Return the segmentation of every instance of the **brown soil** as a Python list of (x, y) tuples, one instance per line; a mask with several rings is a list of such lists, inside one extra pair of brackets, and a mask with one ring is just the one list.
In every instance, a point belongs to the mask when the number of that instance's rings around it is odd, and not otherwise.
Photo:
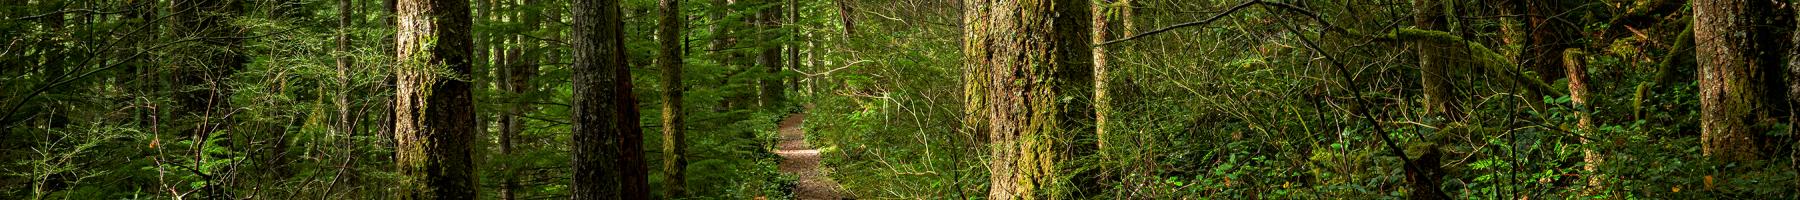
[(805, 142), (803, 126), (805, 114), (792, 114), (780, 122), (779, 127), (781, 140), (776, 153), (785, 159), (780, 163), (779, 169), (782, 173), (793, 174), (799, 179), (794, 192), (797, 199), (810, 200), (832, 200), (843, 199), (837, 190), (838, 184), (820, 172), (820, 152)]

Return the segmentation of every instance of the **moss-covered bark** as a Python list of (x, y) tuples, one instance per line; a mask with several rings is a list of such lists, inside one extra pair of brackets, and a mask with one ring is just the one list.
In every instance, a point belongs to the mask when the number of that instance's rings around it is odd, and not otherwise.
[(658, 64), (662, 71), (662, 123), (664, 142), (662, 148), (664, 152), (664, 198), (679, 198), (686, 197), (686, 185), (685, 168), (687, 164), (686, 149), (685, 121), (683, 109), (683, 97), (686, 85), (682, 83), (684, 50), (682, 44), (682, 29), (686, 24), (678, 0), (661, 0), (659, 4), (660, 18), (658, 37), (661, 46)]
[(1723, 160), (1736, 161), (1758, 160), (1762, 157), (1759, 147), (1757, 123), (1772, 122), (1784, 110), (1785, 104), (1779, 102), (1785, 99), (1784, 85), (1777, 82), (1782, 72), (1778, 54), (1772, 52), (1783, 52), (1787, 46), (1782, 45), (1788, 36), (1770, 28), (1779, 26), (1766, 23), (1778, 21), (1772, 17), (1782, 17), (1771, 2), (1748, 0), (1701, 0), (1693, 2), (1694, 18), (1693, 27), (1700, 83), (1702, 151), (1705, 155)]
[(1450, 50), (1461, 51), (1466, 51), (1468, 57), (1463, 58), (1472, 61), (1465, 64), (1476, 69), (1499, 74), (1504, 79), (1520, 85), (1521, 89), (1541, 94), (1558, 96), (1563, 95), (1552, 88), (1548, 83), (1526, 75), (1514, 68), (1515, 64), (1502, 56), (1497, 52), (1477, 42), (1467, 41), (1461, 37), (1452, 35), (1446, 32), (1406, 28), (1402, 28), (1380, 37), (1384, 39), (1404, 42), (1427, 43), (1435, 43), (1449, 45)]
[(964, 133), (985, 143), (988, 135), (987, 116), (988, 110), (986, 98), (986, 85), (989, 80), (989, 63), (986, 57), (987, 48), (993, 42), (985, 35), (990, 29), (985, 23), (986, 18), (978, 17), (977, 13), (985, 12), (988, 5), (981, 1), (965, 1), (965, 13), (970, 13), (964, 17), (963, 50), (965, 60), (962, 70), (963, 100), (964, 104), (962, 126)]
[(472, 151), (475, 129), (474, 108), (470, 89), (471, 55), (471, 44), (469, 7), (466, 0), (403, 0), (398, 3), (399, 32), (397, 38), (399, 66), (396, 70), (396, 92), (394, 132), (397, 141), (395, 163), (402, 177), (396, 199), (475, 199), (478, 188), (474, 174)]
[[(1568, 49), (1563, 52), (1561, 63), (1565, 63), (1568, 90), (1571, 101), (1577, 109), (1578, 120), (1575, 132), (1583, 136), (1579, 141), (1583, 144), (1590, 144), (1589, 138), (1598, 138), (1597, 131), (1594, 131), (1593, 108), (1597, 107), (1591, 104), (1594, 97), (1590, 96), (1587, 69), (1584, 61), (1586, 54), (1578, 49)], [(1592, 148), (1583, 149), (1584, 168), (1589, 174), (1588, 178), (1589, 193), (1601, 190), (1602, 173), (1597, 172), (1598, 166), (1604, 159), (1604, 155)]]
[[(1460, 105), (1461, 97), (1456, 93), (1449, 68), (1456, 65), (1455, 61), (1462, 56), (1456, 55), (1460, 52), (1450, 46), (1457, 43), (1446, 41), (1438, 41), (1447, 38), (1457, 38), (1450, 33), (1441, 31), (1406, 31), (1401, 32), (1416, 33), (1426, 37), (1419, 38), (1433, 40), (1429, 42), (1415, 43), (1415, 51), (1418, 56), (1420, 73), (1421, 88), (1425, 96), (1426, 107), (1428, 111), (1452, 120), (1460, 120), (1464, 114)], [(1415, 25), (1418, 29), (1429, 30), (1444, 30), (1446, 6), (1438, 0), (1414, 0)]]
[(991, 155), (989, 199), (1055, 199), (1066, 193), (1070, 184), (1058, 168), (1060, 163), (1069, 157), (1069, 144), (1075, 135), (1092, 133), (1090, 95), (1093, 86), (1089, 28), (1089, 0), (1047, 0), (1043, 1), (998, 1), (968, 2), (969, 28), (965, 41), (968, 66), (985, 68), (991, 80), (985, 81), (985, 99), (987, 104)]
[[(1094, 45), (1092, 49), (1093, 58), (1094, 90), (1093, 90), (1096, 143), (1097, 148), (1105, 148), (1107, 139), (1107, 128), (1108, 116), (1111, 111), (1110, 98), (1107, 88), (1108, 74), (1107, 62), (1108, 58), (1107, 48), (1102, 45)], [(1107, 39), (1107, 25), (1106, 8), (1111, 5), (1096, 4), (1092, 6), (1092, 40), (1094, 44), (1104, 43)]]

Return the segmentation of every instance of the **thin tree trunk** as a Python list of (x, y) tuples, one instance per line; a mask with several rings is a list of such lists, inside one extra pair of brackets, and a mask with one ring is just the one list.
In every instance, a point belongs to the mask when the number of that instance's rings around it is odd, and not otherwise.
[(648, 199), (647, 179), (642, 147), (642, 132), (639, 126), (639, 117), (628, 68), (626, 64), (620, 7), (618, 0), (574, 0), (571, 8), (574, 20), (572, 34), (574, 55), (572, 129), (574, 147), (572, 197), (579, 200), (600, 199)]
[(338, 28), (336, 53), (339, 53), (336, 57), (336, 82), (339, 87), (338, 95), (333, 99), (338, 108), (338, 130), (336, 134), (347, 135), (351, 133), (354, 129), (351, 125), (349, 98), (351, 89), (349, 72), (353, 61), (349, 55), (350, 45), (351, 39), (348, 33), (350, 31), (352, 10), (350, 0), (338, 0), (339, 13), (338, 20)]
[(834, 0), (839, 12), (840, 20), (844, 28), (844, 37), (848, 38), (855, 35), (855, 28), (856, 23), (854, 19), (854, 7), (846, 0)]
[[(800, 33), (800, 29), (796, 28), (786, 32), (792, 40), (785, 43), (787, 56), (786, 60), (788, 64), (784, 65), (791, 69), (801, 69), (801, 57), (799, 57), (799, 52), (802, 44), (800, 41), (806, 40), (805, 35)], [(786, 0), (786, 11), (788, 11), (785, 23), (794, 26), (799, 25), (801, 5), (795, 0)], [(784, 95), (786, 90), (798, 91), (800, 86), (799, 80), (800, 76), (783, 76), (783, 82)]]
[(1089, 0), (967, 2), (970, 7), (966, 14), (968, 31), (965, 40), (967, 66), (988, 68), (991, 80), (985, 82), (988, 113), (991, 156), (989, 199), (1026, 199), (1055, 198), (1062, 195), (1054, 193), (1072, 188), (1068, 183), (1055, 180), (1063, 180), (1057, 164), (1070, 157), (1067, 138), (1093, 131), (1086, 120), (1092, 119), (1092, 107), (1088, 104), (1093, 85), (1090, 18)]
[(679, 0), (660, 0), (659, 7), (661, 14), (658, 36), (661, 47), (659, 62), (662, 72), (663, 99), (662, 108), (662, 122), (664, 142), (662, 147), (664, 152), (664, 198), (681, 198), (686, 197), (686, 187), (685, 168), (687, 164), (686, 151), (685, 123), (683, 113), (683, 93), (686, 87), (682, 82), (684, 48), (682, 44), (684, 33), (681, 28), (686, 26), (681, 10)]
[[(1587, 69), (1584, 62), (1585, 54), (1580, 50), (1571, 48), (1564, 51), (1561, 61), (1565, 66), (1569, 94), (1572, 102), (1576, 108), (1578, 119), (1576, 133), (1585, 136), (1579, 140), (1584, 145), (1592, 143), (1588, 138), (1600, 138), (1594, 128), (1592, 113), (1594, 106), (1590, 101), (1591, 97), (1589, 91)], [(1586, 192), (1590, 195), (1602, 190), (1600, 184), (1602, 180), (1598, 167), (1603, 160), (1602, 154), (1591, 148), (1583, 149), (1585, 170), (1589, 173), (1588, 182), (1589, 187)]]
[(1133, 18), (1135, 10), (1135, 7), (1133, 7), (1133, 0), (1123, 0), (1120, 2), (1121, 14), (1120, 20), (1122, 24), (1121, 27), (1122, 34), (1120, 35), (1126, 36), (1135, 35), (1134, 19)]
[(401, 0), (397, 6), (398, 29), (397, 44), (399, 66), (396, 70), (395, 138), (397, 142), (395, 164), (401, 177), (396, 199), (474, 199), (479, 188), (476, 180), (472, 146), (477, 126), (469, 78), (471, 74), (472, 37), (469, 32), (471, 19), (467, 0)]
[[(1099, 149), (1105, 149), (1107, 140), (1107, 128), (1108, 116), (1111, 111), (1110, 100), (1107, 89), (1108, 73), (1107, 63), (1108, 59), (1107, 49), (1101, 45), (1093, 45), (1093, 91), (1095, 119), (1096, 145)], [(1104, 43), (1107, 39), (1107, 29), (1106, 8), (1110, 5), (1102, 4), (1096, 4), (1092, 6), (1092, 40), (1094, 44)]]

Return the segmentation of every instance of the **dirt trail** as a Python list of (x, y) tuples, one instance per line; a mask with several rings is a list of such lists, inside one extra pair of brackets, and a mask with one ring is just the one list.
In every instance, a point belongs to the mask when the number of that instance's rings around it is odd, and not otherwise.
[(776, 153), (783, 158), (778, 169), (783, 173), (794, 175), (799, 179), (794, 194), (797, 199), (810, 200), (837, 200), (842, 198), (837, 190), (838, 184), (820, 172), (820, 152), (805, 142), (803, 126), (805, 115), (796, 112), (780, 122), (779, 127), (781, 139)]

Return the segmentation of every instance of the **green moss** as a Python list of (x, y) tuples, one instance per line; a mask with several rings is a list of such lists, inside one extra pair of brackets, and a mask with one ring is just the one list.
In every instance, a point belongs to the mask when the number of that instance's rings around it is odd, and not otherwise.
[(1506, 78), (1520, 84), (1525, 89), (1543, 93), (1547, 95), (1562, 95), (1547, 83), (1518, 71), (1514, 63), (1497, 52), (1477, 42), (1469, 42), (1460, 37), (1444, 31), (1423, 30), (1412, 28), (1397, 29), (1385, 37), (1389, 39), (1402, 42), (1413, 42), (1418, 41), (1445, 44), (1460, 44), (1465, 46), (1475, 61), (1474, 65), (1488, 71), (1502, 74)]
[(1461, 37), (1456, 36), (1450, 33), (1442, 31), (1424, 30), (1413, 28), (1400, 28), (1390, 33), (1387, 37), (1395, 40), (1404, 41), (1421, 41), (1448, 44), (1460, 43), (1464, 41)]

